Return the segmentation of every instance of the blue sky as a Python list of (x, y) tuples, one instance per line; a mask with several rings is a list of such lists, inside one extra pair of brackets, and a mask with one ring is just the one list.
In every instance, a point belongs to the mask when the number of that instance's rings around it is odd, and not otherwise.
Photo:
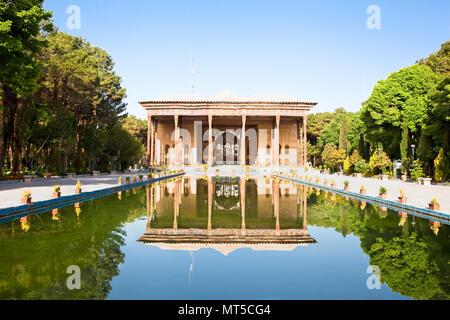
[[(212, 97), (225, 89), (243, 97), (257, 94), (291, 94), (302, 100), (319, 102), (314, 112), (331, 111), (340, 106), (352, 111), (358, 111), (362, 101), (367, 98), (378, 80), (386, 78), (391, 72), (407, 66), (439, 49), (441, 44), (450, 38), (450, 0), (423, 1), (402, 0), (392, 1), (359, 0), (339, 1), (251, 1), (239, 0), (209, 1), (77, 0), (45, 0), (45, 8), (54, 12), (55, 25), (62, 31), (85, 38), (93, 45), (101, 47), (111, 55), (116, 63), (116, 71), (123, 79), (123, 85), (127, 90), (128, 112), (142, 118), (146, 115), (137, 102), (166, 94), (190, 93), (192, 80), (190, 62), (193, 54), (196, 73), (196, 93)], [(365, 12), (370, 5), (378, 5), (381, 15), (381, 30), (370, 30), (365, 23), (370, 15)], [(66, 8), (76, 4), (81, 10), (81, 29), (68, 29)]]

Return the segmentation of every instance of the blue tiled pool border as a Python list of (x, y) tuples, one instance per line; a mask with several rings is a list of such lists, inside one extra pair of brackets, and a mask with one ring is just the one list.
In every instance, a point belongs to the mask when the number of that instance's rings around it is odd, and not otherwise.
[(293, 182), (299, 184), (326, 191), (348, 197), (380, 206), (385, 207), (392, 210), (403, 212), (427, 219), (431, 218), (438, 221), (446, 224), (450, 224), (450, 215), (448, 214), (423, 208), (413, 206), (394, 201), (389, 200), (353, 192), (340, 189), (328, 186), (322, 185), (293, 178), (283, 176), (279, 175), (272, 175), (273, 177)]
[(163, 181), (185, 175), (185, 173), (177, 173), (177, 174), (144, 180), (139, 182), (131, 183), (88, 192), (84, 192), (80, 194), (65, 196), (48, 200), (35, 202), (29, 204), (18, 206), (0, 209), (0, 223), (4, 223), (10, 221), (18, 219), (18, 218), (32, 214), (37, 214), (64, 207), (78, 203), (80, 203), (131, 189)]

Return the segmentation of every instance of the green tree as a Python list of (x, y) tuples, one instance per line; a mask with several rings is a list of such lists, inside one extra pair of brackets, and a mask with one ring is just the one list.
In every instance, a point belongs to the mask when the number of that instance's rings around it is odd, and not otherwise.
[(442, 44), (440, 49), (436, 52), (431, 54), (428, 58), (419, 60), (417, 64), (423, 64), (429, 67), (436, 73), (444, 77), (450, 77), (450, 41), (446, 41), (446, 42)]
[(448, 159), (445, 155), (444, 150), (445, 149), (441, 148), (437, 157), (434, 161), (435, 170), (435, 174), (434, 176), (436, 181), (441, 182), (449, 178), (450, 176), (450, 164), (447, 159)]
[(347, 117), (346, 119), (345, 115), (342, 119), (340, 128), (339, 137), (339, 149), (345, 150), (347, 153), (349, 150), (348, 131)]
[[(39, 75), (40, 67), (35, 58), (45, 45), (45, 41), (39, 37), (41, 32), (51, 32), (52, 26), (49, 20), (51, 17), (51, 13), (43, 9), (43, 0), (26, 0), (6, 1), (2, 0), (0, 4), (0, 114), (0, 175), (3, 170), (5, 150), (5, 138), (4, 134), (5, 108), (9, 108), (8, 112), (11, 117), (13, 140), (15, 147), (16, 157), (19, 153), (18, 148), (22, 148), (19, 137), (17, 137), (20, 133), (20, 118), (23, 114), (24, 100), (37, 89), (37, 79)], [(5, 95), (9, 95), (11, 104), (5, 103)]]
[(409, 168), (409, 160), (408, 156), (409, 144), (409, 130), (406, 121), (404, 121), (401, 128), (402, 130), (402, 134), (400, 146), (401, 159), (403, 167), (405, 168)]
[(139, 119), (132, 115), (122, 119), (123, 128), (130, 134), (134, 137), (139, 139), (146, 148), (147, 144), (147, 136), (148, 124), (146, 120)]
[(424, 123), (427, 107), (426, 97), (428, 93), (435, 85), (440, 78), (427, 66), (423, 65), (413, 65), (413, 66), (391, 73), (387, 79), (379, 81), (367, 102), (363, 107), (361, 111), (361, 118), (364, 124), (365, 134), (368, 141), (375, 143), (381, 142), (384, 148), (392, 157), (396, 157), (400, 156), (400, 152), (399, 141), (401, 137), (402, 125), (405, 121), (408, 128), (412, 134), (419, 132)]

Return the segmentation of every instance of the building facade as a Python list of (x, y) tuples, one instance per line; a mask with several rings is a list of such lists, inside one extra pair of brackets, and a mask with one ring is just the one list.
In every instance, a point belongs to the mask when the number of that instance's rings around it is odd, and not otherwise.
[(207, 98), (195, 95), (187, 96), (171, 96), (149, 101), (140, 102), (141, 106), (146, 109), (148, 120), (148, 135), (147, 160), (149, 165), (156, 166), (162, 165), (171, 167), (232, 164), (266, 167), (289, 166), (294, 167), (305, 165), (307, 156), (306, 139), (306, 128), (308, 112), (318, 103), (297, 101), (291, 97), (255, 97), (248, 99), (227, 96), (223, 97)]

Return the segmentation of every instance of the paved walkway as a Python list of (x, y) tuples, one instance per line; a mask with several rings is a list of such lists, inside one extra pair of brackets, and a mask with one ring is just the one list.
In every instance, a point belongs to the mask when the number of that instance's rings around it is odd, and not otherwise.
[[(18, 182), (5, 183), (5, 182), (0, 183), (0, 209), (10, 207), (21, 205), (21, 199), (24, 191), (29, 190), (32, 194), (32, 201), (34, 202), (52, 199), (53, 186), (59, 185), (63, 196), (71, 195), (75, 194), (75, 185), (79, 179), (82, 185), (83, 192), (88, 192), (111, 187), (118, 185), (119, 176), (122, 176), (122, 183), (125, 184), (125, 177), (130, 176), (128, 177), (138, 176), (138, 174), (123, 174), (121, 175), (111, 175), (91, 176), (87, 175), (78, 177), (73, 179), (62, 178), (58, 179), (40, 179), (30, 183)], [(144, 179), (146, 179), (146, 175), (144, 174)]]
[[(306, 174), (309, 176), (313, 177), (312, 182), (316, 184), (316, 177), (320, 178), (319, 184), (323, 184), (326, 177), (328, 180), (328, 186), (330, 186), (332, 181), (336, 180), (336, 188), (344, 189), (344, 181), (349, 181), (349, 191), (359, 193), (362, 185), (366, 188), (367, 192), (366, 194), (370, 196), (378, 196), (380, 186), (384, 186), (387, 190), (387, 200), (397, 201), (400, 193), (398, 189), (402, 189), (405, 193), (407, 198), (407, 204), (422, 208), (428, 208), (428, 204), (435, 196), (440, 204), (440, 212), (450, 214), (450, 186), (442, 185), (434, 185), (426, 186), (420, 185), (416, 182), (404, 182), (400, 180), (390, 180), (383, 181), (376, 178), (357, 178), (349, 176), (333, 174), (321, 174), (317, 171), (313, 170), (309, 170)], [(299, 171), (299, 176), (304, 175), (303, 171)]]

